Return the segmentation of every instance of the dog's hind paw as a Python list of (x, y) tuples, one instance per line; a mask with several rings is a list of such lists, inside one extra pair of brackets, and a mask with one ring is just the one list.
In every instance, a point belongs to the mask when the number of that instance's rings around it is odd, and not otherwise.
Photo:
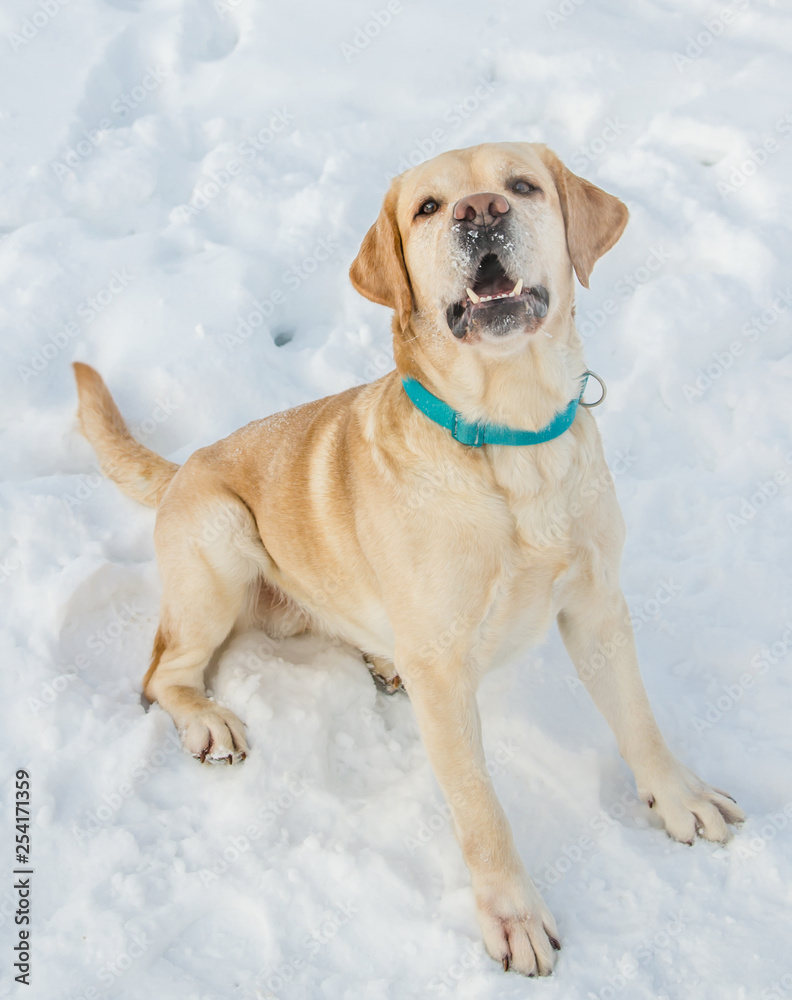
[(367, 654), (362, 654), (378, 689), (389, 695), (393, 694), (399, 690), (405, 691), (400, 677), (396, 672), (394, 664), (387, 660)]

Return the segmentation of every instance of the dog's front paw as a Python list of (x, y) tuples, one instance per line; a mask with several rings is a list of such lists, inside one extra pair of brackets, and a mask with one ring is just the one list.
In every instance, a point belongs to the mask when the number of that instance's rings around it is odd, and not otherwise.
[(489, 954), (503, 965), (504, 970), (513, 969), (527, 976), (550, 975), (555, 963), (555, 953), (560, 947), (555, 920), (529, 877), (523, 876), (498, 887), (488, 888), (479, 884), (476, 888), (477, 911), (485, 945)]
[(186, 749), (202, 762), (231, 764), (243, 761), (247, 754), (247, 745), (243, 725), (233, 712), (211, 702), (209, 707), (197, 712), (181, 732), (182, 741)]
[(731, 796), (708, 785), (678, 761), (673, 758), (638, 785), (639, 796), (662, 818), (669, 835), (675, 840), (689, 844), (693, 843), (697, 835), (714, 842), (725, 842), (732, 836), (728, 824), (741, 824), (745, 819), (745, 815)]

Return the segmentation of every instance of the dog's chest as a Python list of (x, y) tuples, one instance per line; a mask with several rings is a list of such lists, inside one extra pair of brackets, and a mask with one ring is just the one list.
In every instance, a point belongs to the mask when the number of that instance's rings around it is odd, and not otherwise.
[(492, 470), (495, 484), (509, 513), (512, 528), (504, 553), (501, 576), (489, 611), (487, 631), (493, 643), (493, 651), (535, 644), (544, 636), (558, 610), (558, 596), (564, 580), (577, 571), (580, 555), (574, 520), (569, 514), (577, 488), (572, 449), (565, 449), (560, 456), (544, 456), (544, 461), (537, 461), (535, 454), (525, 455), (523, 449), (503, 450), (492, 457)]
[(534, 565), (538, 563), (567, 563), (574, 547), (576, 496), (579, 489), (579, 479), (575, 462), (575, 450), (572, 446), (558, 447), (539, 446), (534, 451), (523, 448), (500, 449), (492, 457), (492, 469), (495, 483), (505, 502), (513, 521), (515, 554), (518, 564), (523, 559)]

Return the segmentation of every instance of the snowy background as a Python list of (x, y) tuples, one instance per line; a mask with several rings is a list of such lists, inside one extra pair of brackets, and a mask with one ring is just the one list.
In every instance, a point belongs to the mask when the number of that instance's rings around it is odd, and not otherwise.
[[(542, 4), (361, 0), (295, 5), (229, 0), (5, 0), (0, 11), (0, 644), (0, 873), (0, 996), (185, 1000), (511, 998), (792, 998), (792, 782), (791, 399), (792, 12), (779, 0), (555, 0)], [(565, 945), (553, 979), (536, 983), (502, 972), (481, 948), (469, 882), (406, 697), (380, 695), (353, 651), (306, 637), (274, 645), (255, 632), (237, 638), (223, 656), (212, 689), (247, 722), (252, 754), (241, 768), (202, 768), (177, 748), (169, 716), (141, 705), (140, 686), (155, 629), (160, 588), (152, 548), (153, 516), (96, 475), (91, 449), (75, 431), (72, 359), (96, 365), (143, 440), (176, 461), (250, 420), (379, 376), (391, 367), (388, 313), (354, 294), (346, 273), (392, 174), (439, 151), (489, 140), (545, 140), (573, 169), (627, 201), (632, 223), (577, 301), (590, 366), (609, 382), (608, 403), (597, 414), (629, 529), (623, 576), (648, 688), (669, 744), (696, 772), (736, 796), (750, 818), (729, 847), (676, 845), (651, 823), (605, 725), (580, 687), (558, 637), (487, 678), (480, 695), (488, 760), (522, 855), (557, 918)], [(13, 982), (13, 773), (28, 768), (33, 786), (32, 986)]]

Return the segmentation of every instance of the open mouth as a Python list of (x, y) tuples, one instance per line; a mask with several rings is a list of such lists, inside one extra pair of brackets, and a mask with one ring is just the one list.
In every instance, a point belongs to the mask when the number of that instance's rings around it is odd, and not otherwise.
[(549, 302), (549, 293), (543, 286), (525, 287), (522, 278), (516, 281), (508, 276), (497, 255), (488, 252), (480, 261), (470, 286), (466, 290), (465, 298), (449, 306), (446, 313), (448, 325), (455, 337), (462, 339), (472, 332), (487, 331), (490, 335), (503, 336), (521, 328), (532, 333), (547, 313)]

